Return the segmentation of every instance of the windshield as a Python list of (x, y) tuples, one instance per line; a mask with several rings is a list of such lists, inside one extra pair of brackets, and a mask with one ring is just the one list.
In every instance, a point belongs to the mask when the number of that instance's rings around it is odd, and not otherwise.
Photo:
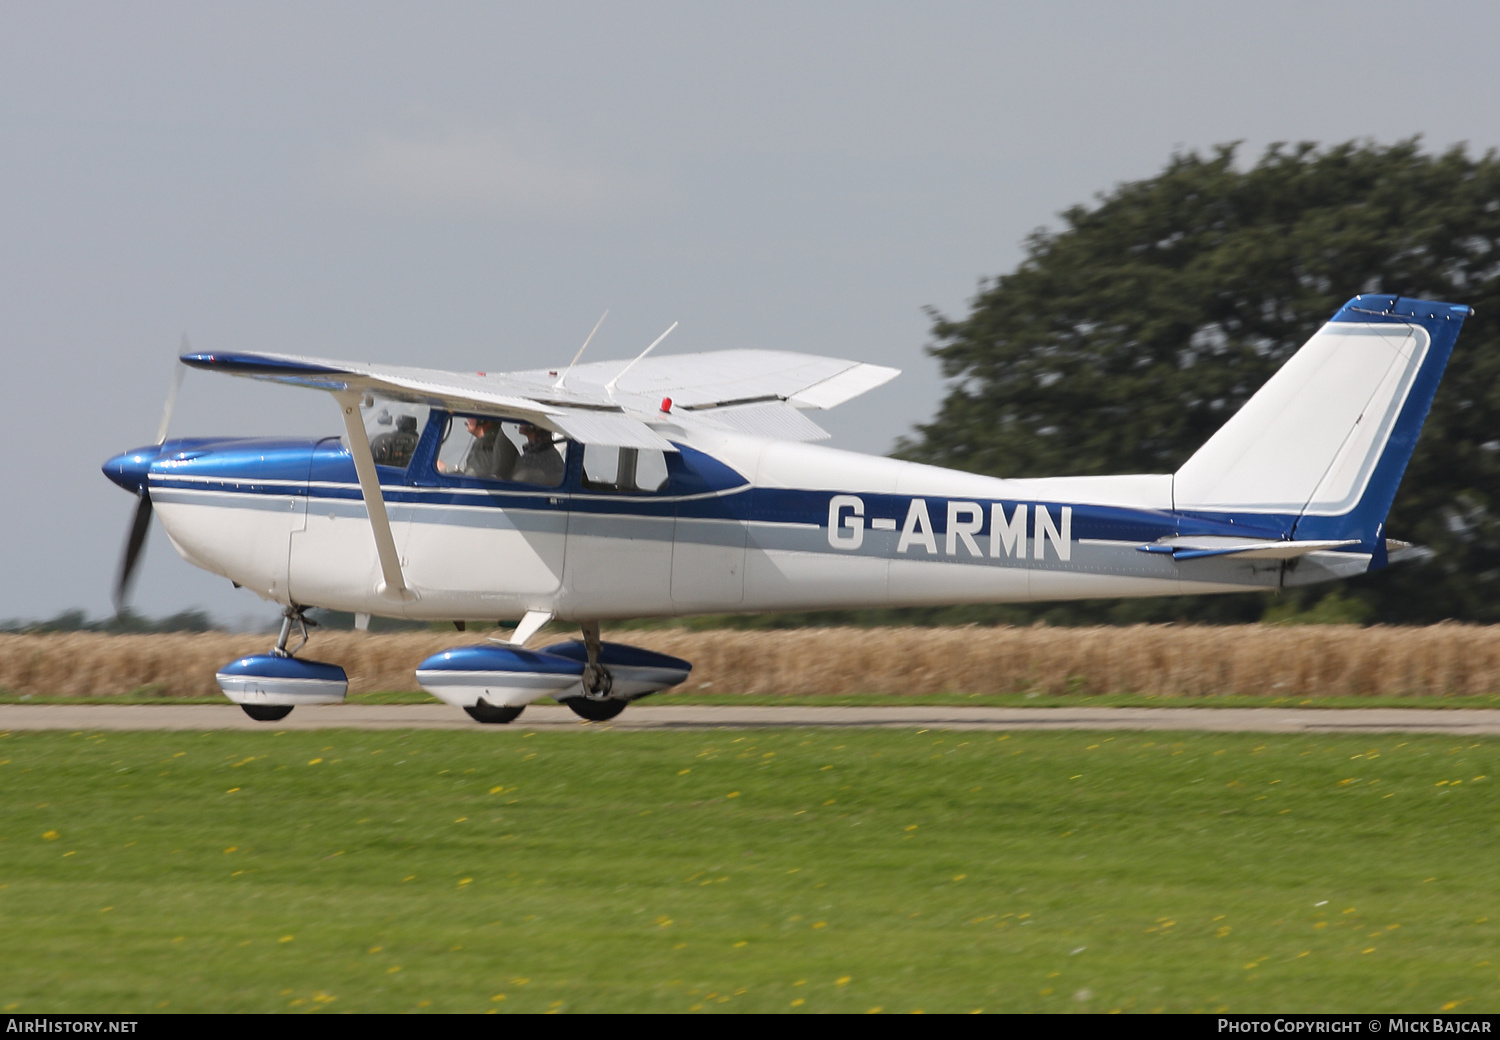
[(366, 394), (361, 403), (361, 416), (374, 460), (377, 464), (405, 469), (411, 462), (430, 411), (429, 405), (409, 403)]

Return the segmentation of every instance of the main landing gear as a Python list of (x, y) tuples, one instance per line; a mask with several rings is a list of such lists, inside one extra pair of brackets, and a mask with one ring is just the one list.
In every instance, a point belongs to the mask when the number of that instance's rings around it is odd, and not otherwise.
[(623, 644), (601, 642), (598, 622), (583, 622), (583, 639), (554, 644), (533, 652), (515, 644), (488, 643), (447, 649), (424, 660), (415, 671), (419, 685), (437, 698), (462, 709), (480, 723), (509, 723), (519, 716), (527, 704), (542, 697), (553, 697), (583, 719), (600, 723), (617, 717), (631, 701), (683, 682), (691, 670), (690, 662)]
[(582, 691), (580, 695), (564, 699), (563, 703), (582, 719), (595, 722), (609, 721), (619, 715), (627, 705), (628, 701), (611, 697), (614, 681), (613, 673), (601, 662), (602, 645), (599, 624), (596, 620), (582, 623), (586, 661), (580, 679)]

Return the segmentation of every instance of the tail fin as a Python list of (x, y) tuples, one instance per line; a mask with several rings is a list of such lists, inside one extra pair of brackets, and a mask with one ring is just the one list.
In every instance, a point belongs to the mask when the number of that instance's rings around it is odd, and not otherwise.
[(1359, 549), (1384, 562), (1383, 525), (1463, 321), (1473, 311), (1467, 306), (1369, 294), (1352, 298), (1174, 475), (1174, 508), (1189, 512), (1279, 515), (1297, 539), (1359, 539)]

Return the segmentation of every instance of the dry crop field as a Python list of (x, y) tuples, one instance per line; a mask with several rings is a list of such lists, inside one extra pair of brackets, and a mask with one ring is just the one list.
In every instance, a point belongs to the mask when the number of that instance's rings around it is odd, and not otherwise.
[[(695, 670), (684, 692), (751, 695), (1078, 694), (1126, 694), (1193, 697), (1224, 695), (1291, 697), (1461, 696), (1500, 693), (1500, 628), (1446, 624), (1422, 628), (1334, 626), (1149, 626), (1082, 628), (827, 628), (754, 632), (727, 630), (693, 632), (677, 629), (618, 633), (616, 639), (692, 660)], [(215, 669), (238, 656), (267, 650), (269, 636), (217, 633), (135, 636), (80, 634), (0, 635), (0, 693), (48, 697), (157, 696), (167, 698), (217, 695)], [(415, 689), (413, 669), (422, 658), (447, 647), (477, 641), (476, 633), (430, 632), (373, 635), (346, 633), (316, 633), (306, 655), (342, 665), (350, 673), (350, 694)]]

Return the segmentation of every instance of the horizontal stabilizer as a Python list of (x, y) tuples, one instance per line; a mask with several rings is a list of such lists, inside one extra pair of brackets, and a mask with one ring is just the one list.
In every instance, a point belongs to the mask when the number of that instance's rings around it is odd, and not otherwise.
[(1248, 539), (1209, 536), (1200, 538), (1186, 537), (1173, 538), (1137, 547), (1138, 551), (1156, 554), (1170, 554), (1175, 559), (1191, 559), (1233, 555), (1241, 558), (1262, 559), (1293, 559), (1310, 553), (1338, 549), (1359, 544), (1357, 540), (1315, 540), (1297, 541)]

